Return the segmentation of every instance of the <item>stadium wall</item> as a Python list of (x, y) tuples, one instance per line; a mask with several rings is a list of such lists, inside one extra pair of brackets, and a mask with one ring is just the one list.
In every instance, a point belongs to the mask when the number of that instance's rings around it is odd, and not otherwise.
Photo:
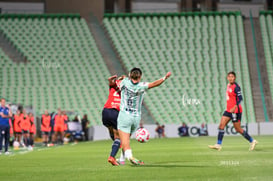
[(6, 13), (23, 14), (40, 14), (44, 13), (44, 3), (40, 2), (26, 2), (28, 3), (22, 2), (0, 2), (0, 9), (2, 9), (2, 12), (0, 13)]
[(104, 1), (102, 0), (81, 0), (79, 4), (79, 1), (77, 0), (57, 0), (59, 1), (53, 0), (45, 0), (45, 12), (48, 13), (80, 13), (80, 15), (86, 19), (88, 19), (90, 14), (91, 13), (97, 17), (100, 21), (102, 19), (104, 11)]
[[(260, 135), (273, 135), (273, 123), (261, 122), (263, 123), (248, 123), (250, 124), (243, 123), (242, 126), (245, 130), (246, 128), (250, 134), (255, 136)], [(105, 140), (110, 139), (110, 137), (107, 128), (103, 126), (93, 126), (93, 127), (89, 129), (89, 135), (90, 135), (89, 139), (94, 141), (101, 140)], [(171, 138), (175, 138), (179, 137), (178, 132), (178, 127), (182, 126), (181, 125), (175, 124), (171, 124), (169, 125), (165, 125), (165, 131), (166, 137)], [(198, 137), (198, 132), (196, 131), (200, 128), (200, 124), (188, 124), (189, 130), (189, 135), (192, 137)], [(230, 123), (226, 126), (225, 131), (225, 136), (240, 136), (240, 134), (236, 133), (235, 129), (232, 124), (233, 123)], [(217, 136), (218, 134), (218, 128), (219, 124), (208, 124), (207, 127), (209, 136)], [(156, 137), (155, 128), (156, 130), (156, 125), (144, 125), (144, 129), (145, 127), (150, 133), (150, 138), (154, 138)], [(135, 138), (134, 133), (131, 138)]]

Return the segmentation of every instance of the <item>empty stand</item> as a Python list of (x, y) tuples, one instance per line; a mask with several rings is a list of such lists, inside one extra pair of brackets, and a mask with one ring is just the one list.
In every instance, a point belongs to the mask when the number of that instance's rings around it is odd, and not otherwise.
[(27, 105), (33, 105), (41, 114), (46, 108), (50, 111), (55, 111), (59, 107), (66, 110), (73, 110), (79, 112), (80, 114), (87, 113), (90, 119), (93, 124), (101, 124), (101, 111), (108, 95), (108, 85), (107, 78), (110, 74), (97, 47), (86, 23), (85, 20), (78, 15), (61, 15), (0, 15), (0, 29), (8, 40), (27, 58), (28, 63), (14, 64), (0, 49), (1, 67), (1, 76), (0, 87), (2, 96), (19, 103)]
[(227, 83), (226, 78), (227, 72), (234, 70), (237, 74), (237, 81), (241, 86), (244, 98), (243, 105), (244, 113), (242, 121), (255, 122), (247, 58), (242, 17), (239, 12), (222, 13), (216, 12), (210, 12), (206, 13), (170, 13), (166, 14), (162, 13), (148, 14), (106, 14), (103, 21), (105, 27), (121, 60), (124, 67), (129, 70), (133, 67), (141, 67), (144, 73), (142, 81), (152, 81), (163, 76), (168, 71), (173, 71), (173, 77), (158, 88), (148, 91), (147, 97), (144, 101), (147, 105), (150, 111), (156, 120), (161, 123), (178, 123), (182, 122), (193, 123), (200, 123), (205, 122), (209, 123), (218, 122), (225, 108), (225, 92)]
[(261, 12), (260, 13), (260, 23), (262, 36), (264, 48), (265, 58), (268, 76), (270, 88), (270, 91), (273, 98), (273, 11), (263, 11)]

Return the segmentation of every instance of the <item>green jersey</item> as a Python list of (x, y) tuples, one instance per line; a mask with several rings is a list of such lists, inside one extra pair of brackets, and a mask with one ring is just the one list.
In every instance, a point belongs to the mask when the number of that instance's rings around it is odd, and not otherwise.
[(145, 92), (148, 88), (148, 83), (142, 82), (137, 83), (133, 83), (129, 78), (125, 78), (121, 83), (120, 85), (121, 95), (121, 99), (120, 110), (128, 113), (135, 116), (140, 116), (141, 114), (141, 107)]

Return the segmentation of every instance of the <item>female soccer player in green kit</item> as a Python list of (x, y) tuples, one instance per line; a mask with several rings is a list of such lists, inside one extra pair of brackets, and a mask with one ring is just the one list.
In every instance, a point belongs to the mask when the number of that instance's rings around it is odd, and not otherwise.
[(156, 87), (162, 84), (165, 80), (171, 76), (171, 73), (169, 72), (162, 78), (151, 83), (140, 82), (142, 74), (141, 69), (137, 68), (133, 68), (129, 74), (129, 78), (125, 78), (120, 85), (121, 95), (121, 99), (120, 110), (118, 118), (118, 130), (122, 146), (123, 151), (125, 158), (129, 160), (133, 164), (138, 165), (142, 165), (145, 163), (133, 157), (132, 152), (130, 145), (130, 138), (131, 134), (135, 132), (139, 125), (141, 118), (141, 107), (144, 96), (145, 91), (152, 88)]

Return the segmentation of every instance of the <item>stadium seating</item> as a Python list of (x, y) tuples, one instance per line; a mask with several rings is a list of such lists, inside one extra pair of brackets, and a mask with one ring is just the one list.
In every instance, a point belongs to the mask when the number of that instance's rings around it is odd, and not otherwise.
[(239, 12), (221, 12), (191, 13), (171, 13), (133, 14), (105, 14), (103, 23), (121, 60), (123, 65), (127, 71), (134, 67), (139, 67), (143, 69), (143, 81), (152, 81), (163, 76), (167, 71), (172, 71), (173, 77), (166, 82), (160, 88), (149, 90), (144, 101), (155, 120), (163, 124), (182, 123), (180, 122), (193, 123), (210, 123), (219, 122), (221, 116), (225, 108), (225, 92), (227, 83), (226, 78), (227, 72), (234, 70), (237, 74), (237, 81), (241, 86), (244, 98), (243, 105), (244, 113), (243, 122), (255, 122), (255, 118), (249, 74), (242, 17)]
[(6, 37), (27, 59), (27, 63), (14, 63), (0, 50), (1, 66), (1, 79), (0, 83), (1, 95), (16, 102), (34, 106), (38, 113), (43, 113), (46, 108), (50, 111), (55, 111), (59, 107), (66, 110), (72, 110), (81, 114), (87, 113), (92, 124), (101, 124), (101, 110), (107, 98), (108, 94), (107, 78), (110, 74), (97, 47), (85, 20), (78, 15), (60, 15), (56, 14), (42, 15), (0, 15), (0, 30)]
[(265, 58), (268, 76), (270, 87), (270, 89), (272, 97), (273, 97), (273, 11), (264, 11), (260, 12), (260, 23), (262, 36), (264, 48)]

